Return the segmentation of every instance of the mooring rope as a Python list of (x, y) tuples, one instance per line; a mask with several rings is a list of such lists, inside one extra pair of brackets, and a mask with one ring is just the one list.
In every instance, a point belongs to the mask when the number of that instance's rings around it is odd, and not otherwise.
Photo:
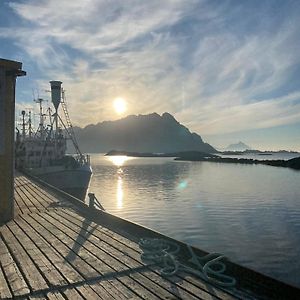
[(193, 268), (179, 262), (176, 256), (180, 250), (180, 246), (175, 242), (169, 241), (162, 239), (150, 238), (140, 239), (139, 246), (143, 251), (141, 258), (146, 261), (156, 262), (162, 265), (160, 273), (165, 276), (171, 276), (177, 274), (181, 270), (198, 276), (210, 282), (210, 283), (224, 287), (233, 287), (236, 283), (235, 278), (225, 274), (226, 266), (221, 260), (227, 259), (224, 255), (217, 253), (211, 253), (201, 257), (195, 254), (191, 246), (187, 244), (191, 257), (188, 261), (197, 267)]

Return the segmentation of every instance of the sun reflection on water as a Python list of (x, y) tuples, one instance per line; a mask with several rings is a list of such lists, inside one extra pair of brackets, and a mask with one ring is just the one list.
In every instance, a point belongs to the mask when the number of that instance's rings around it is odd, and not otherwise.
[[(118, 209), (122, 209), (123, 205), (123, 181), (122, 176), (119, 175), (118, 177), (117, 186), (117, 207)], [(120, 170), (122, 171), (121, 168)]]
[(117, 172), (116, 170), (117, 176), (117, 181), (116, 200), (116, 205), (117, 209), (121, 210), (123, 208), (124, 200), (124, 196), (123, 177), (123, 169), (121, 168), (128, 160), (135, 159), (132, 157), (124, 156), (119, 155), (121, 156), (112, 156), (108, 157), (108, 160), (114, 164), (117, 168)]
[(109, 159), (113, 164), (119, 167), (124, 165), (125, 162), (133, 158), (126, 156), (110, 156)]

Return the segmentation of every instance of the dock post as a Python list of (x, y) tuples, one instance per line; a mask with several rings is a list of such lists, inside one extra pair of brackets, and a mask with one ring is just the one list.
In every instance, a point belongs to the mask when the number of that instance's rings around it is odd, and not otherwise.
[(12, 219), (14, 215), (14, 150), (15, 104), (15, 91), (16, 77), (26, 75), (26, 72), (22, 71), (22, 63), (10, 60), (0, 59), (0, 225)]
[(88, 193), (89, 199), (89, 206), (90, 208), (94, 208), (95, 198), (95, 194), (93, 193)]

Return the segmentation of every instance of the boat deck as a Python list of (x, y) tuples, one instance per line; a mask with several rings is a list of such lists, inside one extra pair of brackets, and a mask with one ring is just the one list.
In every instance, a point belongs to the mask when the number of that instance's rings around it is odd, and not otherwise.
[(139, 246), (138, 242), (142, 236), (163, 238), (160, 234), (132, 223), (88, 207), (76, 200), (69, 202), (64, 194), (29, 178), (21, 174), (16, 174), (15, 181), (15, 219), (0, 227), (0, 298), (42, 299), (208, 299), (299, 299), (299, 290), (244, 268), (233, 265), (229, 268), (237, 280), (237, 285), (232, 288), (221, 288), (213, 285), (194, 275), (181, 271), (175, 275), (166, 277), (162, 276), (160, 272), (161, 267), (156, 263), (147, 263), (141, 259), (142, 251)]

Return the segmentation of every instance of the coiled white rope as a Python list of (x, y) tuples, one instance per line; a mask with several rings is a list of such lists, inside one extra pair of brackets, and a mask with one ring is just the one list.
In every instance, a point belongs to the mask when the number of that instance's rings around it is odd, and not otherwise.
[(174, 242), (161, 239), (152, 238), (140, 239), (139, 246), (143, 251), (141, 258), (144, 260), (158, 263), (164, 265), (160, 271), (162, 275), (167, 276), (175, 275), (180, 270), (196, 275), (210, 282), (210, 283), (224, 287), (233, 287), (236, 283), (235, 278), (224, 274), (226, 267), (222, 260), (227, 258), (223, 255), (218, 253), (211, 253), (201, 257), (195, 254), (191, 246), (187, 245), (189, 251), (192, 257), (188, 261), (196, 266), (196, 268), (192, 268), (179, 262), (175, 255), (181, 250), (178, 244)]

